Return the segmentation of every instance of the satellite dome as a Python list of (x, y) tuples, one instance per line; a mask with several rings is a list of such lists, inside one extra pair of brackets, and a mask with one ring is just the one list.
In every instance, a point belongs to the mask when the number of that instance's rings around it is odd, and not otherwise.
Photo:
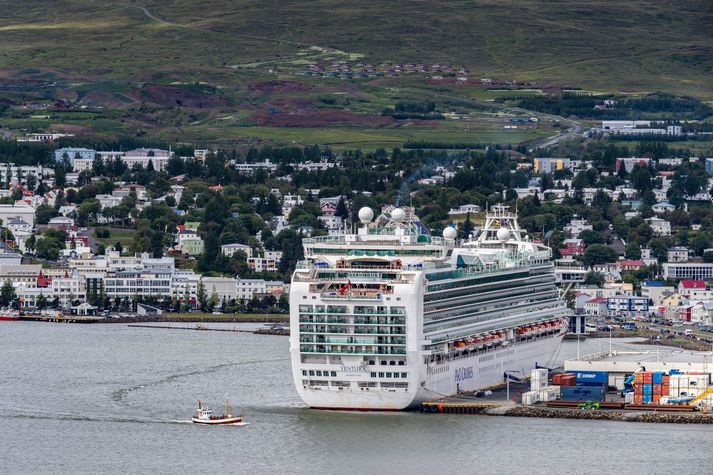
[(374, 213), (372, 209), (368, 207), (362, 207), (359, 211), (358, 213), (358, 217), (361, 223), (366, 223), (371, 222), (374, 216)]
[(444, 228), (442, 235), (444, 239), (450, 240), (454, 240), (457, 236), (457, 232), (455, 228), (448, 226), (448, 227)]
[(406, 214), (404, 210), (400, 208), (396, 208), (391, 211), (391, 219), (395, 222), (401, 222), (405, 220), (406, 216)]
[(510, 231), (508, 229), (504, 228), (499, 228), (496, 235), (498, 240), (501, 242), (505, 242), (509, 239), (510, 235)]

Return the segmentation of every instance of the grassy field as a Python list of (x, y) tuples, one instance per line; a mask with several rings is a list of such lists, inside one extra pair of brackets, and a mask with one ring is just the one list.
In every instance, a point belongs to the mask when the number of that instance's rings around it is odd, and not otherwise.
[(95, 233), (91, 236), (98, 244), (102, 244), (106, 247), (114, 246), (117, 241), (121, 243), (124, 249), (127, 249), (132, 244), (135, 232), (136, 231), (131, 229), (115, 228), (109, 228), (111, 234), (109, 238), (98, 238)]

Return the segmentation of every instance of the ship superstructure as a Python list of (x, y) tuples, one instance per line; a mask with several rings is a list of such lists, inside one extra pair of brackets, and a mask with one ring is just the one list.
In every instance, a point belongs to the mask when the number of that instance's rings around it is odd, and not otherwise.
[(442, 237), (431, 236), (410, 208), (388, 208), (375, 220), (371, 208), (359, 210), (361, 225), (356, 233), (315, 237), (304, 241), (305, 259), (294, 272), (290, 293), (291, 353), (294, 382), (301, 397), (310, 407), (335, 409), (400, 410), (426, 399), (502, 384), (506, 373), (522, 376), (537, 364), (548, 364), (564, 333), (566, 309), (556, 287), (550, 248), (531, 241), (518, 226), (516, 217), (500, 206), (487, 214), (485, 226), (477, 238), (457, 244), (455, 228), (445, 228)]

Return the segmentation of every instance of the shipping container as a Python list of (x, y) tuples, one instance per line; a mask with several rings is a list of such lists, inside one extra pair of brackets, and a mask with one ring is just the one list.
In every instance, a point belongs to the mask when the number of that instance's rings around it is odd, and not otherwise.
[(663, 377), (664, 373), (662, 372), (654, 372), (652, 375), (652, 383), (655, 384), (662, 384), (663, 380)]
[(625, 396), (625, 403), (630, 404), (635, 402), (635, 393), (631, 392), (627, 392), (629, 393), (625, 393), (624, 398)]
[(634, 373), (634, 383), (637, 384), (643, 384), (644, 382), (643, 373), (641, 372), (636, 372), (638, 373)]
[(651, 372), (643, 372), (643, 380), (644, 384), (652, 384), (653, 380), (653, 376)]
[(558, 399), (560, 396), (560, 386), (547, 386), (538, 391), (538, 400), (544, 402), (552, 401)]
[(522, 394), (522, 404), (525, 405), (532, 405), (538, 402), (538, 395), (537, 391), (530, 391)]
[(548, 377), (548, 370), (546, 369), (533, 369), (531, 372), (531, 380), (542, 380), (547, 381)]
[(654, 383), (653, 386), (653, 394), (656, 395), (661, 395), (662, 393), (662, 384), (658, 384)]
[(651, 384), (644, 384), (643, 387), (643, 393), (646, 394), (653, 394), (653, 385)]
[(554, 374), (551, 379), (553, 385), (559, 385), (561, 384), (561, 380), (562, 374)]
[(634, 403), (637, 404), (643, 404), (643, 394), (641, 393), (635, 393), (634, 396)]
[(648, 404), (652, 402), (652, 394), (643, 393), (643, 402), (644, 404)]
[(563, 374), (560, 379), (560, 386), (576, 386), (576, 375), (574, 374)]
[(577, 384), (580, 385), (608, 385), (609, 373), (602, 371), (582, 371), (580, 372), (576, 372)]
[(665, 374), (664, 374), (662, 378), (662, 384), (667, 385), (669, 385), (668, 384), (670, 380), (670, 376)]
[(538, 391), (542, 389), (548, 385), (547, 380), (536, 380), (532, 379), (530, 383), (530, 390), (533, 391)]
[(653, 394), (652, 399), (652, 403), (656, 404), (660, 403), (660, 400), (662, 396), (659, 394)]
[(560, 387), (561, 397), (562, 400), (577, 401), (589, 401), (600, 402), (604, 400), (605, 391), (604, 391), (603, 387), (585, 386), (577, 386), (573, 387)]

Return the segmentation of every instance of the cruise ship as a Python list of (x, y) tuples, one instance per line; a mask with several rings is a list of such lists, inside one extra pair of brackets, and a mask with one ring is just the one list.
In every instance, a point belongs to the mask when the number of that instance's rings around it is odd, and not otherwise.
[(502, 385), (509, 378), (525, 378), (533, 368), (550, 364), (566, 331), (568, 311), (556, 285), (551, 249), (530, 239), (519, 226), (515, 215), (502, 205), (488, 210), (482, 231), (476, 236), (458, 242), (456, 228), (446, 227), (442, 236), (432, 236), (409, 207), (386, 207), (376, 219), (371, 208), (362, 208), (358, 214), (360, 222), (354, 233), (315, 237), (303, 240), (305, 260), (299, 263), (293, 275), (290, 294), (290, 348), (294, 383), (302, 400), (312, 408), (354, 410), (401, 410), (411, 408), (423, 401)]

